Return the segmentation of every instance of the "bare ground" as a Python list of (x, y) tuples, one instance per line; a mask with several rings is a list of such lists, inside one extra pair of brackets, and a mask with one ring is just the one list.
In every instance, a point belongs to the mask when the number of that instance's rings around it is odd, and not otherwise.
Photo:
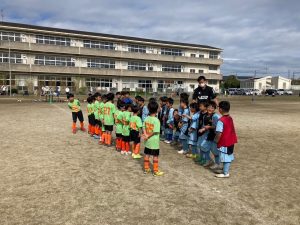
[(71, 132), (71, 116), (65, 104), (29, 103), (8, 104), (0, 102), (0, 215), (0, 225), (24, 224), (28, 225), (85, 224), (204, 224), (288, 224), (300, 224), (300, 180), (300, 155), (300, 102), (298, 98), (287, 101), (286, 99), (259, 99), (253, 103), (247, 98), (232, 98), (232, 111), (239, 137), (239, 143), (235, 151), (236, 159), (232, 165), (231, 178), (223, 180), (216, 179), (210, 171), (193, 164), (190, 160), (179, 155), (171, 147), (161, 144), (160, 168), (166, 173), (162, 178), (143, 175), (141, 161), (134, 161), (130, 157), (122, 156), (110, 148), (100, 146), (85, 133), (79, 132), (74, 136)]

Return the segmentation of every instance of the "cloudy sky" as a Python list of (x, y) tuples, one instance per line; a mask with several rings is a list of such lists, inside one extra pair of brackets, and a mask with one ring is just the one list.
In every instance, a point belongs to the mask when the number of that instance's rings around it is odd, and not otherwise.
[(59, 0), (12, 0), (0, 0), (0, 6), (4, 11), (4, 21), (23, 23), (71, 29), (77, 29), (91, 31), (174, 41), (210, 45), (224, 49), (223, 56), (224, 64), (221, 68), (223, 75), (235, 73), (239, 75), (253, 75), (256, 69), (258, 75), (269, 73), (287, 75), (290, 70), (290, 77), (294, 72), (296, 77), (300, 77), (300, 0), (294, 0), (179, 0)]

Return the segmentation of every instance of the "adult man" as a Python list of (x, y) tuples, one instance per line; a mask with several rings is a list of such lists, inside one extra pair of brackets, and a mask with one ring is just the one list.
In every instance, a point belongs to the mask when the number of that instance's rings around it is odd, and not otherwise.
[(203, 76), (199, 76), (197, 80), (199, 84), (199, 86), (194, 90), (193, 97), (193, 102), (195, 102), (199, 103), (202, 101), (214, 101), (218, 106), (218, 100), (214, 91), (213, 88), (207, 85), (207, 81), (205, 77)]

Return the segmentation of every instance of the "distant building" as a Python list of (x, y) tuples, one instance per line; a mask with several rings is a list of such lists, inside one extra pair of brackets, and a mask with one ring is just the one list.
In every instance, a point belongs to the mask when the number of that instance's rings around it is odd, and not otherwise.
[(257, 89), (262, 91), (268, 89), (291, 89), (291, 81), (290, 79), (279, 76), (274, 77), (270, 76), (265, 76), (267, 77), (257, 78), (252, 78), (244, 80), (241, 80), (240, 85), (241, 88), (248, 88)]

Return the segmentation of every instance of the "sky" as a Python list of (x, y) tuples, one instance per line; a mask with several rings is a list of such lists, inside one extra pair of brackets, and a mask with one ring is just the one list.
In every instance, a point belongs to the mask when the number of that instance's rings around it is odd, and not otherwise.
[(4, 21), (62, 28), (131, 36), (180, 42), (208, 45), (224, 49), (222, 55), (224, 63), (221, 67), (221, 74), (226, 75), (232, 74), (243, 75), (255, 75), (259, 76), (267, 74), (300, 77), (300, 0), (180, 0), (62, 0), (0, 0), (0, 7), (4, 13)]

